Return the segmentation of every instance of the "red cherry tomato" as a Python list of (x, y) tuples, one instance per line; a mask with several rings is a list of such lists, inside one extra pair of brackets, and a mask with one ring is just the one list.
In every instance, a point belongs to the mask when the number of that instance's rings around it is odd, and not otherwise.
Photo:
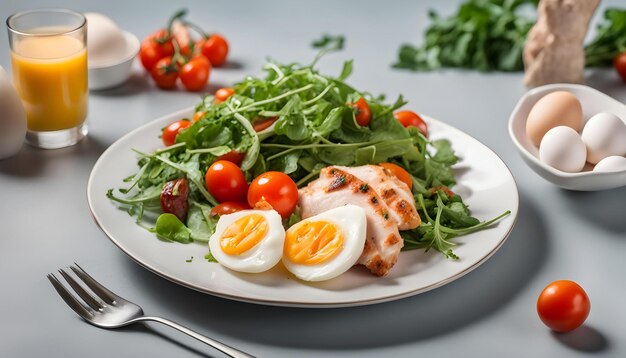
[(166, 57), (159, 60), (150, 72), (153, 79), (158, 87), (164, 89), (173, 89), (176, 85), (176, 81), (178, 77), (178, 69), (176, 64), (172, 63), (172, 57)]
[(381, 163), (378, 165), (388, 170), (400, 180), (408, 186), (409, 190), (412, 188), (412, 176), (403, 168), (395, 164), (391, 163), (383, 162), (385, 163)]
[(213, 34), (207, 39), (202, 41), (199, 45), (201, 49), (201, 53), (210, 61), (212, 65), (217, 67), (220, 66), (226, 62), (227, 54), (228, 56), (229, 47), (228, 43), (225, 38), (218, 34)]
[(537, 303), (537, 311), (544, 324), (553, 330), (559, 332), (567, 332), (575, 329), (584, 323), (590, 311), (590, 301), (584, 289), (576, 283), (568, 280), (561, 280), (553, 282), (544, 288), (539, 297)]
[(163, 129), (162, 136), (162, 140), (165, 146), (170, 146), (174, 144), (176, 137), (181, 130), (190, 126), (192, 123), (187, 120), (181, 120), (172, 123)]
[(206, 112), (202, 111), (200, 111), (195, 113), (194, 114), (193, 119), (192, 119), (194, 123), (198, 121), (203, 117)]
[(250, 206), (254, 208), (258, 202), (265, 202), (280, 214), (283, 219), (289, 217), (295, 209), (298, 199), (298, 189), (294, 181), (288, 175), (281, 172), (270, 171), (262, 174), (253, 180), (248, 191), (247, 199)]
[(369, 106), (367, 102), (364, 98), (360, 98), (356, 103), (352, 103), (351, 105), (355, 112), (356, 122), (361, 126), (368, 126), (371, 119), (371, 111)]
[(406, 111), (399, 111), (394, 113), (394, 117), (406, 128), (412, 126), (417, 127), (420, 132), (426, 137), (428, 137), (428, 126), (424, 121), (419, 115), (412, 111), (404, 110)]
[(252, 123), (253, 127), (256, 132), (260, 132), (268, 128), (274, 123), (278, 120), (278, 117), (269, 117), (267, 118), (261, 118), (256, 120)]
[(245, 156), (245, 153), (241, 153), (237, 151), (233, 150), (223, 155), (218, 157), (216, 160), (223, 160), (231, 162), (237, 165), (238, 166), (240, 166)]
[(456, 194), (446, 186), (442, 185), (438, 186), (435, 186), (430, 189), (430, 191), (434, 194), (439, 190), (443, 191), (446, 195), (446, 196), (450, 198)]
[(244, 210), (250, 209), (247, 203), (231, 202), (224, 202), (216, 206), (211, 209), (210, 214), (212, 216), (220, 216), (229, 214)]
[(203, 56), (197, 56), (192, 59), (181, 67), (179, 76), (183, 84), (188, 91), (198, 91), (203, 89), (207, 83), (210, 75), (211, 65), (209, 61)]
[(225, 101), (231, 96), (235, 93), (233, 88), (221, 88), (216, 91), (214, 98), (214, 103), (217, 104), (221, 103)]
[(614, 66), (614, 67), (624, 82), (626, 82), (626, 52), (623, 52), (615, 57), (613, 62)]
[(174, 53), (174, 48), (169, 33), (164, 29), (160, 29), (146, 37), (142, 42), (140, 52), (140, 59), (143, 66), (147, 71), (151, 71), (159, 60), (165, 57), (172, 56)]
[(229, 161), (221, 160), (213, 163), (206, 172), (205, 179), (207, 189), (212, 196), (221, 203), (233, 201), (245, 203), (246, 199), (246, 195), (248, 188), (248, 184), (242, 171), (237, 165)]

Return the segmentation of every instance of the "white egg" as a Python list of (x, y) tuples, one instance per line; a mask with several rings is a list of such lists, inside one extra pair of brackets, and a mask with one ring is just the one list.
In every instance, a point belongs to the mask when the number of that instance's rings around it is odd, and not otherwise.
[(574, 129), (564, 126), (560, 126), (550, 129), (541, 140), (539, 153), (541, 161), (554, 168), (566, 172), (578, 172), (582, 170), (586, 161), (586, 148), (580, 136)]
[(595, 172), (613, 172), (626, 171), (626, 157), (618, 156), (610, 156), (603, 159), (594, 166), (593, 171)]
[(111, 19), (104, 15), (99, 13), (85, 13), (84, 15), (87, 20), (87, 47), (88, 61), (90, 66), (97, 66), (123, 59), (127, 53), (126, 41), (122, 32), (116, 24)]
[(587, 147), (587, 159), (590, 163), (595, 164), (599, 162), (603, 159), (610, 156), (621, 156), (626, 155), (626, 123), (621, 119), (615, 115), (610, 113), (598, 113), (589, 119), (585, 125), (582, 132), (582, 139)]
[(7, 158), (17, 153), (20, 149), (24, 141), (27, 130), (26, 114), (22, 102), (6, 73), (4, 69), (0, 65), (0, 159)]
[(363, 252), (366, 236), (366, 217), (364, 208), (353, 205), (347, 205), (342, 207), (335, 208), (301, 221), (288, 229), (286, 234), (285, 245), (282, 262), (288, 270), (300, 279), (307, 281), (321, 281), (331, 279), (345, 272), (355, 264)]
[(285, 232), (280, 215), (275, 210), (245, 210), (230, 214), (221, 216), (217, 224), (215, 233), (210, 237), (209, 246), (211, 253), (220, 264), (230, 269), (241, 272), (254, 273), (266, 271), (273, 267), (280, 261), (283, 251)]

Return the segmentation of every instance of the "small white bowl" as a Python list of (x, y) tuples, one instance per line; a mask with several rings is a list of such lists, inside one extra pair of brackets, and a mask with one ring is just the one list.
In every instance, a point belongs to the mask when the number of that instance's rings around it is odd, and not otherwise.
[(569, 173), (560, 171), (545, 164), (539, 160), (539, 150), (526, 135), (526, 120), (531, 109), (538, 100), (547, 94), (556, 91), (567, 91), (573, 93), (582, 102), (583, 116), (585, 122), (594, 115), (600, 112), (611, 112), (626, 121), (626, 106), (616, 100), (597, 90), (587, 86), (574, 84), (552, 84), (535, 88), (526, 93), (518, 102), (509, 119), (509, 134), (523, 159), (537, 174), (556, 185), (566, 189), (582, 191), (591, 191), (608, 189), (626, 186), (626, 171), (612, 172), (590, 172), (591, 165), (587, 164), (581, 173)]
[(129, 32), (123, 31), (123, 35), (126, 42), (126, 55), (118, 61), (102, 64), (88, 65), (88, 81), (89, 89), (94, 90), (100, 90), (107, 89), (121, 85), (130, 77), (131, 70), (133, 62), (139, 51), (140, 47), (140, 43), (137, 37)]

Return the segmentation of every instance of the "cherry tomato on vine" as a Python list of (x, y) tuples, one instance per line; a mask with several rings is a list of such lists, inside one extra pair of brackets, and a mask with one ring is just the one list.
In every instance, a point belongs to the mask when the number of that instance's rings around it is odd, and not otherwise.
[(240, 166), (245, 156), (245, 153), (241, 153), (237, 151), (233, 150), (223, 155), (218, 157), (217, 160), (225, 160), (233, 163), (237, 165), (238, 166)]
[(229, 161), (224, 160), (220, 160), (215, 162), (210, 166), (205, 175), (205, 181), (207, 189), (212, 196), (221, 203), (230, 201), (245, 203), (248, 189), (248, 184), (242, 171), (237, 165)]
[(187, 128), (192, 124), (187, 120), (180, 120), (175, 122), (174, 122), (169, 125), (163, 129), (162, 136), (162, 140), (165, 146), (170, 146), (174, 144), (176, 137), (181, 130)]
[(252, 123), (253, 127), (256, 132), (260, 132), (268, 128), (274, 123), (278, 120), (278, 117), (268, 117), (266, 118), (261, 118), (257, 119)]
[(369, 106), (367, 102), (364, 98), (360, 98), (356, 103), (352, 103), (351, 105), (355, 112), (356, 122), (361, 126), (368, 126), (371, 119), (371, 111)]
[(280, 214), (283, 219), (289, 217), (295, 209), (298, 199), (298, 189), (294, 181), (288, 175), (281, 172), (272, 171), (261, 174), (253, 180), (248, 191), (247, 197), (249, 205), (254, 208), (257, 203), (266, 202), (275, 210)]
[(204, 88), (208, 81), (210, 75), (211, 65), (209, 61), (203, 56), (197, 56), (192, 59), (181, 67), (179, 75), (181, 81), (187, 90), (192, 91), (198, 91)]
[(212, 216), (220, 216), (229, 214), (244, 210), (250, 209), (247, 203), (233, 202), (224, 202), (219, 204), (211, 209), (210, 214)]
[(403, 168), (395, 164), (386, 162), (383, 162), (378, 165), (388, 170), (400, 180), (408, 186), (409, 190), (411, 189), (413, 184), (411, 175)]
[(590, 301), (584, 289), (575, 282), (566, 280), (559, 280), (552, 283), (545, 287), (541, 293), (537, 302), (537, 311), (542, 322), (551, 329), (558, 332), (567, 332), (575, 329), (584, 323), (590, 311)]
[(176, 64), (172, 62), (172, 57), (166, 57), (159, 60), (155, 65), (150, 72), (152, 78), (155, 82), (158, 87), (164, 89), (173, 89), (176, 85), (176, 81), (179, 75), (178, 69)]
[(233, 88), (225, 87), (227, 88), (221, 88), (216, 91), (214, 98), (214, 103), (217, 104), (221, 103), (225, 101), (231, 96), (235, 93)]
[(201, 53), (210, 61), (212, 65), (217, 67), (220, 66), (226, 62), (227, 54), (228, 56), (229, 47), (228, 43), (225, 38), (218, 34), (212, 34), (206, 39), (202, 40), (197, 44), (200, 49)]
[(406, 128), (412, 126), (417, 127), (420, 132), (426, 137), (428, 137), (428, 127), (424, 120), (417, 114), (412, 111), (405, 110), (403, 111), (399, 111), (394, 113), (394, 117)]
[(146, 70), (151, 71), (152, 69), (160, 59), (174, 55), (174, 48), (172, 43), (170, 34), (164, 29), (160, 29), (146, 37), (142, 42), (140, 52), (140, 59), (143, 66)]
[(614, 67), (622, 79), (622, 80), (626, 82), (626, 52), (623, 52), (615, 57), (613, 62), (614, 66)]

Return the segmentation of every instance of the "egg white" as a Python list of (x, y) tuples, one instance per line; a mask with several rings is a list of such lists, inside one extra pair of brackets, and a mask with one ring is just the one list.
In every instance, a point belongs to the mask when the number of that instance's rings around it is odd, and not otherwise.
[(347, 271), (357, 262), (363, 251), (366, 238), (366, 217), (365, 210), (359, 206), (351, 205), (347, 205), (339, 208), (332, 209), (306, 219), (292, 226), (288, 231), (304, 223), (314, 221), (328, 221), (337, 225), (344, 235), (344, 243), (340, 252), (335, 256), (329, 260), (315, 265), (305, 265), (292, 262), (284, 255), (282, 261), (287, 270), (300, 279), (307, 281), (319, 281), (328, 280), (336, 277)]
[[(275, 210), (243, 210), (235, 213), (221, 216), (217, 224), (215, 232), (211, 237), (209, 241), (209, 246), (211, 253), (220, 264), (232, 270), (241, 272), (252, 273), (257, 273), (269, 270), (279, 262), (282, 256), (285, 234), (285, 232), (280, 215)], [(268, 231), (264, 238), (256, 245), (240, 255), (231, 255), (224, 252), (221, 247), (220, 240), (223, 233), (230, 224), (241, 218), (253, 214), (260, 214), (265, 218), (268, 224)]]

